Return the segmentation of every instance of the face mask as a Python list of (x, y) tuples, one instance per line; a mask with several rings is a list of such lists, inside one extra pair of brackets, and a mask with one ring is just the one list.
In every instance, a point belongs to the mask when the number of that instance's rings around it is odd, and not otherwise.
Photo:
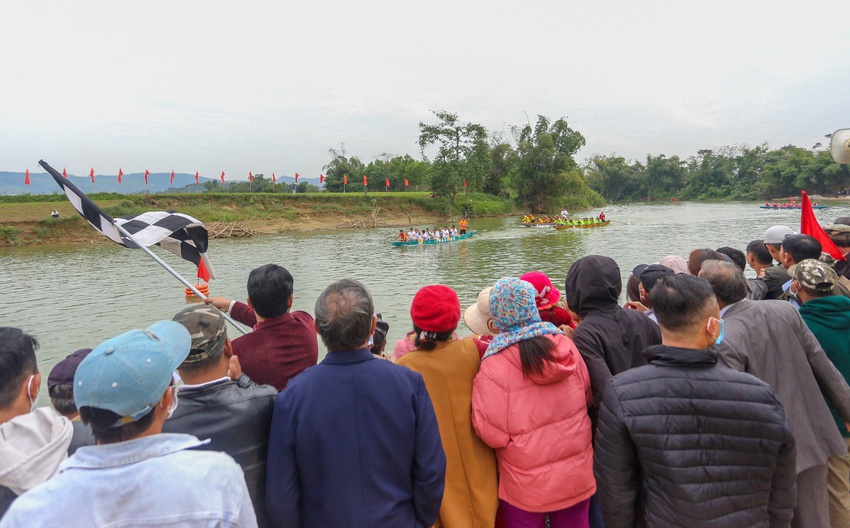
[(31, 375), (28, 381), (27, 388), (27, 395), (30, 400), (31, 405), (30, 412), (32, 412), (36, 409), (37, 405), (38, 395), (38, 391), (35, 398), (30, 397), (31, 389), (31, 385), (35, 375)]
[(717, 345), (723, 342), (725, 335), (725, 321), (721, 319), (710, 318), (707, 324), (706, 329), (712, 337), (715, 337), (711, 333), (711, 320), (715, 320), (720, 322), (720, 331), (719, 335), (715, 339), (714, 345)]
[(175, 386), (173, 393), (172, 401), (169, 408), (167, 412), (167, 419), (170, 419), (178, 406), (178, 396), (177, 391)]

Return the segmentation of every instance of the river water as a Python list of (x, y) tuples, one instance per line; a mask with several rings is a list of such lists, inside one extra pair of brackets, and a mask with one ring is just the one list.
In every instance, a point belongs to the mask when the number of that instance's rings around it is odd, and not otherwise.
[[(371, 290), (377, 309), (390, 324), (388, 349), (411, 328), (409, 313), (411, 299), (420, 287), (438, 282), (457, 289), (463, 309), (474, 302), (479, 291), (504, 276), (517, 276), (527, 271), (540, 270), (548, 274), (560, 290), (571, 263), (587, 254), (603, 254), (617, 260), (625, 282), (635, 264), (656, 262), (667, 254), (685, 257), (695, 248), (729, 246), (743, 250), (750, 241), (761, 237), (770, 225), (781, 224), (799, 230), (800, 211), (760, 210), (756, 204), (733, 203), (719, 204), (682, 203), (657, 205), (616, 205), (603, 209), (612, 224), (598, 229), (557, 230), (520, 227), (518, 218), (472, 219), (470, 228), (480, 232), (474, 238), (450, 244), (420, 247), (392, 247), (390, 243), (399, 228), (289, 235), (248, 239), (212, 240), (208, 252), (218, 278), (212, 281), (210, 294), (245, 300), (247, 272), (270, 261), (285, 266), (295, 279), (294, 308), (312, 312), (316, 298), (329, 283), (344, 277), (361, 281)], [(46, 405), (46, 376), (56, 362), (78, 348), (90, 347), (132, 328), (144, 328), (156, 320), (169, 319), (185, 305), (184, 287), (142, 252), (111, 245), (0, 249), (0, 326), (16, 326), (37, 337), (42, 347), (37, 353), (44, 382), (40, 399)], [(194, 275), (193, 265), (157, 248), (153, 250), (188, 279)], [(815, 211), (822, 224), (850, 214), (850, 204)], [(230, 338), (240, 335), (231, 327)], [(467, 333), (461, 322), (461, 336)], [(92, 230), (92, 239), (101, 236)]]

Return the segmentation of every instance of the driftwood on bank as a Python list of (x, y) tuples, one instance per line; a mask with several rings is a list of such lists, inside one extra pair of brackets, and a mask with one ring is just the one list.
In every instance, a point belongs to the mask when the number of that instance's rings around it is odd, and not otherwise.
[(207, 225), (208, 235), (209, 238), (239, 238), (256, 236), (259, 233), (248, 228), (241, 222), (214, 222)]

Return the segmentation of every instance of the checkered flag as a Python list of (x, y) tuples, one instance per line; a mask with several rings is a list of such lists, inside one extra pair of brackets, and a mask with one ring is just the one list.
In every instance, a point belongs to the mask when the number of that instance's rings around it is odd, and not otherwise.
[[(208, 281), (215, 276), (212, 266), (206, 254), (208, 243), (208, 233), (203, 223), (191, 216), (170, 211), (153, 211), (134, 216), (114, 219), (100, 208), (71, 182), (43, 161), (38, 162), (49, 173), (63, 190), (75, 209), (96, 229), (113, 241), (126, 247), (135, 248), (137, 244), (145, 246), (158, 245), (165, 249), (198, 266), (198, 277)], [(136, 243), (121, 236), (115, 224), (119, 225), (132, 235)]]

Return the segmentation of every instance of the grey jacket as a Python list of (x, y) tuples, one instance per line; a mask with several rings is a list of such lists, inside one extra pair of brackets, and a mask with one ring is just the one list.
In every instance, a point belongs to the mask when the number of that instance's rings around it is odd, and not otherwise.
[(828, 456), (847, 454), (847, 447), (836, 427), (823, 396), (828, 397), (844, 421), (850, 422), (850, 388), (842, 376), (830, 361), (796, 309), (788, 302), (775, 300), (751, 301), (746, 299), (730, 306), (724, 315), (725, 327), (725, 340), (715, 347), (723, 363), (732, 368), (752, 374), (769, 384), (776, 392), (791, 422), (796, 442), (798, 473), (815, 466), (826, 464)]

